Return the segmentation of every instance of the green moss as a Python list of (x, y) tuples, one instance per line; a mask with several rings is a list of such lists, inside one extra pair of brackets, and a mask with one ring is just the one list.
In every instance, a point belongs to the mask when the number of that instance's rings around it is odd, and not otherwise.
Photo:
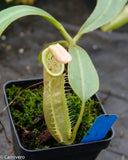
[[(28, 149), (36, 149), (47, 148), (52, 145), (42, 145), (40, 142), (39, 138), (39, 134), (46, 129), (47, 129), (43, 116), (43, 91), (43, 87), (37, 87), (39, 88), (31, 89), (27, 89), (22, 95), (18, 97), (14, 103), (10, 107), (12, 115), (16, 128), (22, 128), (22, 129), (31, 131), (35, 136), (34, 140), (29, 144)], [(85, 111), (81, 124), (76, 137), (75, 143), (79, 143), (87, 132), (95, 120), (97, 116), (101, 115), (100, 109), (98, 109), (98, 102), (93, 98), (91, 99), (90, 99), (86, 102)], [(79, 97), (74, 93), (67, 93), (66, 98), (67, 96), (67, 102), (69, 107), (71, 120), (72, 122), (72, 129), (79, 115), (79, 113), (81, 106), (81, 101)], [(13, 100), (15, 96), (19, 94), (23, 89), (23, 88), (14, 85), (10, 88), (6, 89), (7, 97), (8, 95), (8, 100), (9, 102)], [(52, 140), (53, 145), (52, 146), (59, 146), (60, 144), (54, 140)]]
[[(25, 92), (20, 96), (14, 102), (11, 106), (11, 111), (15, 124), (15, 125), (27, 130), (32, 130), (34, 125), (37, 123), (38, 123), (39, 116), (40, 118), (43, 114), (43, 110), (42, 105), (43, 105), (42, 100), (43, 87), (40, 88), (31, 90), (29, 89), (25, 90)], [(6, 89), (6, 90), (8, 97), (9, 102), (24, 89), (20, 87), (16, 87), (14, 84), (10, 89)]]
[[(79, 130), (78, 130), (75, 142), (76, 143), (80, 142), (89, 129), (90, 128), (97, 117), (98, 116), (101, 114), (101, 110), (97, 107), (99, 102), (98, 102), (94, 100), (96, 99), (92, 98), (88, 100), (85, 105), (85, 110), (81, 124)], [(74, 93), (68, 93), (67, 96), (68, 101), (68, 105), (70, 108), (70, 115), (72, 122), (72, 128), (78, 118), (81, 106), (81, 101), (79, 97)]]

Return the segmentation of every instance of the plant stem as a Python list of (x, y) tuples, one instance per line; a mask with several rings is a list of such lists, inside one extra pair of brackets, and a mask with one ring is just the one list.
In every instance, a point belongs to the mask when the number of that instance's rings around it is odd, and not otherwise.
[(72, 141), (73, 143), (76, 137), (77, 132), (79, 128), (80, 124), (81, 123), (84, 112), (85, 108), (85, 102), (82, 102), (82, 104), (79, 116), (73, 131), (71, 142)]
[(69, 43), (70, 44), (72, 44), (73, 39), (72, 38), (61, 24), (58, 26), (59, 25), (55, 26), (59, 29), (60, 32)]
[(64, 37), (67, 41), (68, 42), (70, 43), (68, 44), (72, 44), (73, 39), (72, 38), (68, 33), (61, 23), (60, 23), (56, 20), (55, 20), (51, 22), (60, 32)]
[(76, 44), (79, 39), (81, 38), (82, 34), (80, 34), (79, 31), (73, 39), (73, 44)]

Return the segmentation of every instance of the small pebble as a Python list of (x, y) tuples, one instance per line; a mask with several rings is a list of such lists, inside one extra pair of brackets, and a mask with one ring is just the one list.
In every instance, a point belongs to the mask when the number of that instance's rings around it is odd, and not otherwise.
[(27, 64), (26, 68), (29, 72), (30, 69), (30, 66), (28, 65)]
[(99, 49), (98, 48), (98, 46), (96, 45), (94, 45), (91, 47), (95, 50)]
[(122, 155), (121, 158), (121, 160), (125, 160), (125, 155)]
[(124, 132), (121, 130), (119, 133), (120, 138), (122, 138), (124, 136)]
[(13, 48), (12, 47), (11, 45), (7, 45), (6, 48), (7, 51), (9, 51)]
[(6, 36), (4, 35), (2, 35), (1, 38), (2, 41), (5, 41), (6, 40)]
[(14, 150), (13, 149), (13, 148), (9, 150), (9, 154), (12, 154)]
[(24, 32), (20, 32), (20, 37), (24, 37), (25, 36)]
[(20, 48), (18, 52), (20, 53), (18, 54), (23, 54), (24, 52), (24, 48)]

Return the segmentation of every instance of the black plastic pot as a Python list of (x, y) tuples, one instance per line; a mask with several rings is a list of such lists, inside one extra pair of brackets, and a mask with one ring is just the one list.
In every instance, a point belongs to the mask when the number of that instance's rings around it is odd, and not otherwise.
[[(107, 138), (102, 140), (88, 143), (82, 144), (77, 144), (68, 146), (64, 146), (46, 149), (36, 150), (28, 150), (24, 148), (21, 144), (15, 127), (13, 121), (12, 116), (10, 110), (10, 108), (8, 108), (8, 112), (11, 126), (12, 136), (14, 148), (14, 154), (17, 156), (24, 156), (26, 160), (55, 160), (53, 159), (60, 160), (92, 160), (96, 159), (97, 155), (99, 154), (101, 150), (107, 148), (109, 144), (109, 143), (114, 136), (114, 132), (113, 128), (110, 129), (112, 130), (108, 133)], [(28, 80), (9, 81), (6, 83), (4, 85), (3, 90), (4, 88), (5, 102), (7, 106), (8, 102), (6, 92), (5, 90), (13, 85), (13, 84), (24, 87), (25, 88), (31, 85), (39, 82), (43, 80), (41, 79), (26, 79)], [(100, 103), (99, 104), (102, 110), (104, 115), (105, 111), (102, 104)], [(95, 95), (95, 97), (99, 102), (99, 99), (97, 95)]]

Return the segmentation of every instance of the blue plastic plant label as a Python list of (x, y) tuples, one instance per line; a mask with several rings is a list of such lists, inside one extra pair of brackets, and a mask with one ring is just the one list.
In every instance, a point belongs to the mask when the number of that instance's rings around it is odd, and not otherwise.
[(98, 117), (95, 121), (92, 126), (82, 140), (81, 143), (83, 143), (95, 141), (102, 140), (106, 135), (110, 129), (111, 127), (114, 123), (118, 117), (116, 116), (118, 115), (102, 115)]

